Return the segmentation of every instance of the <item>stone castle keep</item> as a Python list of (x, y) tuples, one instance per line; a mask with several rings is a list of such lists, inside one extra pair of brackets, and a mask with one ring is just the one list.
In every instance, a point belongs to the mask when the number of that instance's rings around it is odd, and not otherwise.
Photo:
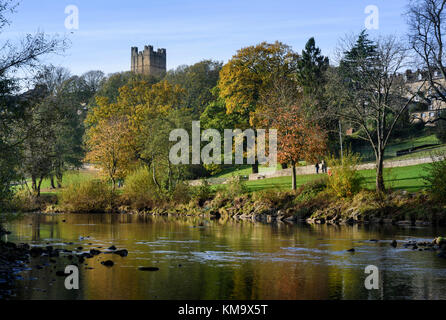
[(151, 75), (158, 76), (163, 74), (167, 71), (166, 64), (166, 49), (159, 49), (156, 51), (153, 50), (153, 46), (145, 46), (143, 51), (139, 52), (137, 47), (131, 47), (131, 71), (140, 74)]

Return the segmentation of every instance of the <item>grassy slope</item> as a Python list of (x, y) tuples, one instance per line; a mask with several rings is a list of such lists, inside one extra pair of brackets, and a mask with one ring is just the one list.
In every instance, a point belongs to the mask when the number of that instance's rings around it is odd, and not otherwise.
[[(429, 156), (429, 152), (439, 149), (437, 148), (429, 148), (426, 150), (399, 157), (396, 157), (396, 153), (397, 151), (419, 146), (430, 144), (439, 144), (440, 142), (435, 135), (425, 135), (427, 136), (416, 137), (411, 139), (399, 141), (394, 142), (388, 145), (385, 152), (385, 160), (399, 160), (406, 159), (419, 158)], [(365, 160), (369, 160), (374, 158), (372, 148), (368, 145), (358, 150), (356, 150), (362, 154)], [(442, 145), (442, 150), (446, 149), (446, 145)]]

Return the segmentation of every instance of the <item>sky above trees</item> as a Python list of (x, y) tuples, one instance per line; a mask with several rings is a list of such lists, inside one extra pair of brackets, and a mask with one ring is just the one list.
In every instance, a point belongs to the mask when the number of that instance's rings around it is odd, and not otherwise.
[[(77, 75), (92, 69), (100, 69), (107, 73), (130, 70), (130, 46), (142, 47), (146, 44), (167, 48), (168, 56), (168, 70), (183, 64), (190, 64), (209, 58), (226, 62), (238, 49), (264, 41), (273, 42), (277, 40), (284, 42), (300, 52), (308, 39), (314, 36), (324, 55), (332, 56), (339, 39), (347, 34), (360, 32), (368, 15), (363, 12), (368, 5), (376, 5), (379, 9), (380, 26), (378, 30), (369, 30), (371, 36), (382, 34), (395, 34), (404, 36), (407, 28), (403, 15), (409, 0), (336, 0), (319, 0), (315, 1), (289, 0), (268, 1), (260, 0), (230, 0), (220, 1), (198, 0), (136, 0), (125, 2), (118, 0), (23, 0), (17, 9), (17, 13), (11, 16), (12, 23), (0, 36), (0, 40), (18, 38), (27, 33), (33, 33), (38, 30), (65, 35), (71, 40), (72, 45), (63, 56), (50, 57), (47, 62), (68, 67)], [(66, 30), (64, 23), (66, 18), (65, 7), (74, 4), (79, 8), (79, 30)]]

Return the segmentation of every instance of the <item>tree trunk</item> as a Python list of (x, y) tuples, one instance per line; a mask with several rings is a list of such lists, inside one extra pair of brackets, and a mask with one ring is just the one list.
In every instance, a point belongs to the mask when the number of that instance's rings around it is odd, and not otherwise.
[(155, 166), (156, 165), (152, 164), (152, 174), (153, 180), (155, 185), (157, 186), (158, 190), (161, 190), (160, 184), (158, 182), (156, 178), (156, 175)]
[(255, 174), (259, 173), (259, 165), (257, 161), (257, 159), (255, 163), (256, 164), (252, 164), (252, 173)]
[(36, 197), (40, 197), (40, 190), (41, 184), (43, 179), (41, 177), (38, 181), (36, 176), (32, 176), (32, 191), (34, 196)]
[(31, 177), (32, 181), (32, 186), (31, 188), (33, 193), (36, 193), (37, 187), (37, 178), (34, 176)]
[(43, 182), (43, 177), (40, 177), (38, 183), (36, 183), (35, 177), (33, 183), (34, 187), (33, 189), (35, 190), (33, 190), (36, 198), (40, 197), (41, 191), (40, 193), (41, 188), (42, 180)]
[(54, 181), (54, 177), (52, 174), (50, 178), (51, 189), (56, 189), (55, 182)]
[(59, 170), (56, 172), (57, 188), (62, 188), (63, 174), (63, 172)]
[(384, 159), (383, 154), (381, 151), (378, 156), (376, 170), (376, 191), (379, 192), (383, 192), (385, 191), (385, 187), (383, 175), (383, 171), (384, 167), (383, 162)]
[(296, 172), (296, 164), (294, 163), (292, 163), (292, 190), (296, 190), (297, 189)]

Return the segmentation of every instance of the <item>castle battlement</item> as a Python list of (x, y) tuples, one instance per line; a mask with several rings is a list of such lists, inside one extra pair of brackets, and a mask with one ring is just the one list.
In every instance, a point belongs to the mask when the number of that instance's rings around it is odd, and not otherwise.
[(155, 51), (151, 45), (145, 45), (143, 51), (139, 51), (138, 47), (131, 47), (131, 71), (137, 73), (142, 74), (159, 76), (164, 74), (167, 70), (166, 64), (167, 58), (167, 53), (166, 49), (162, 48)]

